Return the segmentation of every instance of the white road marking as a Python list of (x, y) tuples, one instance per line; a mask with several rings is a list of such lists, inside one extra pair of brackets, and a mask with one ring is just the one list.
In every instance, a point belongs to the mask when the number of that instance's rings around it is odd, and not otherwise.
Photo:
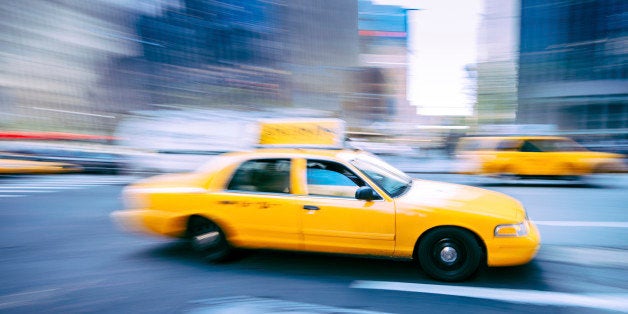
[(491, 288), (438, 285), (396, 282), (373, 281), (355, 281), (349, 286), (352, 288), (386, 290), (423, 293), (495, 300), (504, 302), (528, 304), (557, 306), (582, 307), (616, 311), (624, 312), (628, 312), (628, 294), (624, 293), (608, 294), (579, 294), (534, 290), (501, 289)]
[(21, 185), (17, 185), (15, 186), (0, 186), (0, 189), (4, 190), (23, 189), (50, 189), (50, 186), (35, 186)]
[(44, 190), (38, 189), (34, 190), (28, 189), (8, 189), (0, 188), (0, 193), (47, 193), (54, 192), (54, 190), (50, 190), (50, 188), (47, 189), (49, 190)]
[[(100, 186), (120, 184), (129, 184), (138, 178), (131, 176), (124, 176), (108, 177), (85, 175), (63, 175), (47, 176), (43, 175), (24, 178), (17, 178), (8, 182), (0, 182), (0, 197), (15, 197), (26, 196), (22, 194), (50, 193), (65, 190), (73, 190), (90, 188), (96, 186)], [(9, 183), (7, 186), (1, 183)]]
[(0, 296), (0, 309), (4, 309), (21, 306), (27, 304), (31, 304), (39, 300), (50, 298), (52, 296), (59, 290), (57, 289), (46, 289), (42, 290), (32, 291)]
[(344, 308), (314, 304), (282, 300), (278, 299), (243, 296), (235, 296), (231, 297), (222, 297), (193, 301), (202, 305), (198, 308), (193, 309), (188, 313), (197, 314), (217, 314), (232, 313), (237, 314), (241, 313), (252, 314), (296, 313), (309, 314), (386, 314), (382, 312), (371, 311), (352, 308)]
[(620, 222), (598, 221), (538, 221), (534, 220), (534, 223), (540, 226), (548, 226), (571, 227), (591, 227), (612, 228), (628, 228), (628, 222)]
[(535, 259), (537, 260), (562, 263), (588, 266), (599, 267), (603, 267), (620, 268), (624, 269), (628, 268), (628, 250), (617, 248), (605, 248), (583, 247), (572, 247), (552, 245), (542, 245), (538, 255)]

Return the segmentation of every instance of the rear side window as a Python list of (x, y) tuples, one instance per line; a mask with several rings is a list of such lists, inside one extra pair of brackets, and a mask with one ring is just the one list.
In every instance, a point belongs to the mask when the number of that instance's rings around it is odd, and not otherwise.
[(227, 188), (228, 190), (273, 193), (290, 193), (290, 159), (260, 159), (258, 160), (250, 160), (241, 164), (235, 172)]
[(458, 151), (487, 151), (494, 150), (497, 141), (492, 138), (483, 138), (480, 137), (476, 138), (464, 138), (459, 142), (458, 147)]
[(506, 139), (508, 140), (504, 140), (500, 141), (496, 148), (496, 150), (501, 151), (517, 151), (521, 143), (519, 140)]

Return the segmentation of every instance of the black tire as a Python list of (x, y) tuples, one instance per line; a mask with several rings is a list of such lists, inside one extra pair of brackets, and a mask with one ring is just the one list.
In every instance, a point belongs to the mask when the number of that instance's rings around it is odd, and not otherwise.
[(416, 257), (424, 272), (431, 277), (438, 280), (452, 282), (466, 280), (477, 272), (483, 257), (482, 248), (472, 233), (463, 229), (452, 227), (443, 227), (431, 231), (421, 239), (416, 253)]
[(216, 263), (229, 261), (233, 254), (233, 249), (228, 243), (224, 232), (213, 222), (203, 217), (195, 216), (189, 219), (187, 232), (193, 248), (196, 251), (201, 253), (204, 259), (210, 262)]

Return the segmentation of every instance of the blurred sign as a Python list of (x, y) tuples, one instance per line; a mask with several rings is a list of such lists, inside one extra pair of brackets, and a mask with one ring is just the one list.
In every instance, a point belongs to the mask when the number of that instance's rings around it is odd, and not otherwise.
[(345, 124), (343, 120), (335, 119), (267, 119), (260, 121), (260, 137), (259, 144), (267, 146), (288, 146), (311, 147), (342, 147), (345, 135)]

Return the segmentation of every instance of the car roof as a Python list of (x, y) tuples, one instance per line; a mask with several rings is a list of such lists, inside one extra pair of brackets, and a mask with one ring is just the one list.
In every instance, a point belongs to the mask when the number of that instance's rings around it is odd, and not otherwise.
[(322, 149), (314, 148), (259, 148), (254, 150), (225, 153), (225, 155), (242, 156), (242, 157), (249, 156), (261, 157), (262, 156), (275, 157), (279, 156), (294, 157), (324, 157), (338, 159), (340, 155), (345, 157), (341, 159), (346, 159), (346, 156), (364, 154), (364, 151), (357, 149), (350, 149), (342, 148), (336, 149), (320, 148)]

